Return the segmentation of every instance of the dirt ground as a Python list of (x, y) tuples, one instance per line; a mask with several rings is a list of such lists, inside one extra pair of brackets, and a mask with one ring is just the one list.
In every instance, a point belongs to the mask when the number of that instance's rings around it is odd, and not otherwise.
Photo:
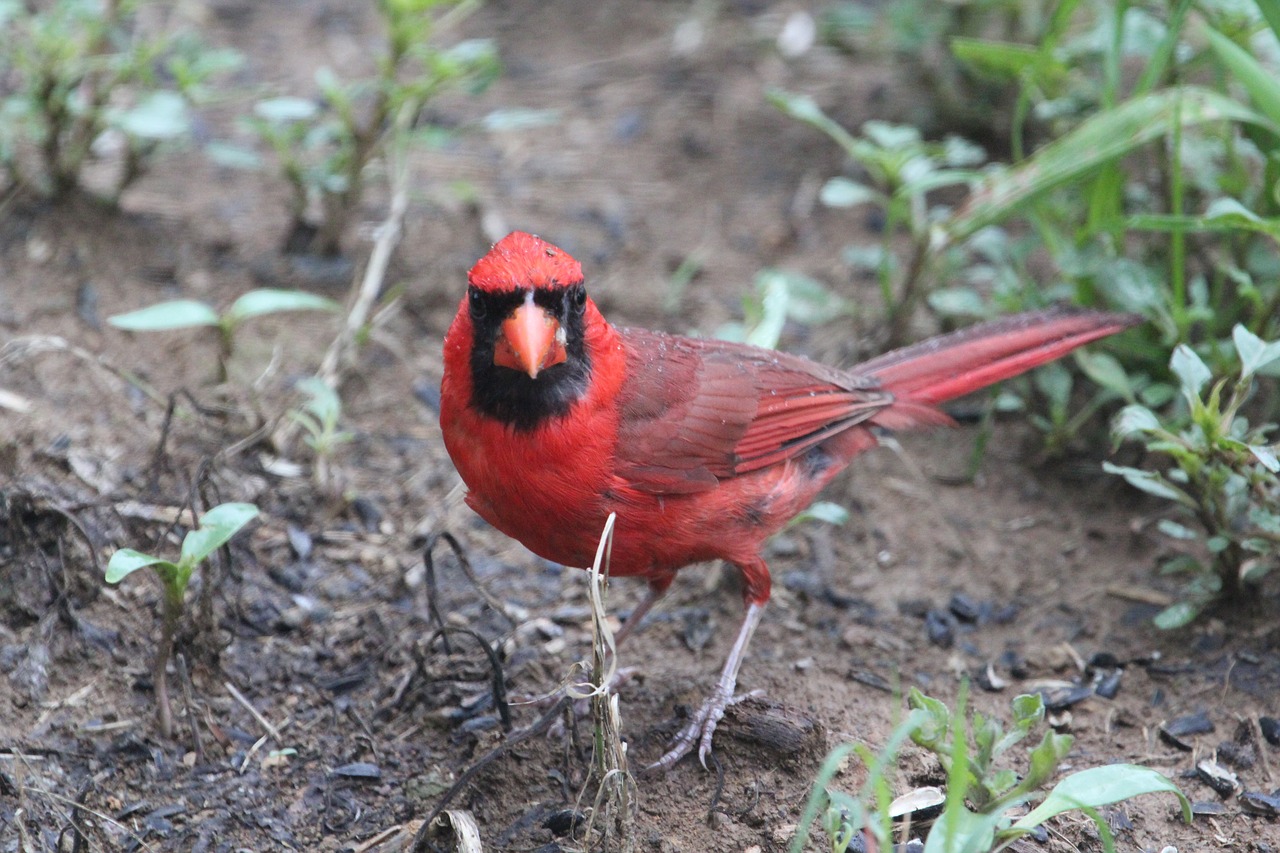
[[(298, 402), (291, 385), (314, 370), (339, 321), (327, 315), (279, 315), (246, 325), (224, 386), (212, 385), (216, 342), (202, 335), (120, 333), (104, 317), (182, 295), (223, 306), (251, 287), (305, 287), (343, 298), (351, 271), (282, 259), (286, 191), (273, 177), (217, 169), (196, 150), (166, 156), (111, 215), (86, 204), (9, 206), (0, 226), (0, 388), (28, 400), (30, 411), (0, 407), (0, 850), (397, 850), (450, 784), (503, 739), (484, 658), (475, 642), (431, 643), (422, 544), (447, 529), (465, 546), (478, 580), (515, 615), (514, 626), (490, 606), (443, 546), (435, 551), (440, 603), (449, 620), (499, 644), (512, 697), (549, 694), (590, 649), (585, 574), (546, 563), (485, 526), (464, 506), (436, 424), (441, 342), (471, 264), (507, 229), (532, 230), (582, 260), (593, 296), (613, 322), (691, 332), (740, 318), (743, 288), (767, 265), (810, 273), (866, 307), (861, 317), (819, 329), (788, 328), (784, 348), (843, 365), (875, 349), (873, 284), (853, 277), (839, 253), (875, 223), (815, 205), (816, 187), (842, 167), (836, 147), (774, 111), (761, 97), (767, 85), (809, 92), (849, 127), (914, 97), (882, 58), (841, 55), (819, 47), (785, 61), (773, 45), (796, 2), (636, 3), (492, 2), (463, 25), (464, 34), (496, 38), (507, 73), (482, 98), (445, 97), (434, 119), (465, 130), (449, 148), (418, 155), (406, 231), (387, 280), (405, 292), (341, 386), (345, 425), (356, 438), (337, 453), (327, 489), (313, 483), (310, 451), (298, 440), (274, 447), (261, 429)], [(1120, 761), (1149, 765), (1173, 777), (1204, 814), (1184, 826), (1170, 797), (1144, 797), (1107, 812), (1121, 850), (1277, 850), (1280, 828), (1195, 778), (1195, 762), (1218, 753), (1248, 791), (1275, 791), (1280, 753), (1255, 735), (1258, 716), (1280, 714), (1275, 590), (1247, 609), (1223, 608), (1188, 630), (1161, 635), (1148, 620), (1177, 585), (1152, 573), (1169, 544), (1153, 532), (1156, 512), (1087, 457), (1037, 466), (1028, 427), (1001, 422), (977, 480), (961, 485), (976, 429), (902, 437), (910, 466), (885, 449), (862, 458), (828, 495), (853, 512), (843, 528), (806, 522), (770, 546), (775, 593), (739, 685), (766, 695), (722, 724), (712, 772), (687, 759), (666, 776), (639, 775), (634, 831), (641, 851), (785, 850), (825, 750), (848, 740), (879, 747), (902, 711), (894, 683), (953, 701), (960, 674), (994, 673), (1001, 690), (974, 689), (974, 706), (1006, 717), (1014, 694), (1083, 685), (1122, 671), (1114, 699), (1083, 691), (1053, 721), (1077, 737), (1067, 770)], [(688, 568), (622, 658), (639, 672), (621, 691), (622, 725), (634, 769), (652, 760), (713, 683), (742, 612), (735, 578), (713, 566)], [(376, 32), (365, 5), (326, 0), (185, 3), (210, 39), (246, 53), (236, 86), (277, 85), (308, 94), (315, 67), (362, 68)], [(193, 584), (190, 623), (179, 644), (188, 677), (171, 672), (178, 731), (169, 739), (156, 732), (149, 661), (158, 636), (159, 585), (141, 573), (110, 589), (100, 579), (110, 553), (124, 545), (178, 553), (170, 522), (195, 493), (204, 501), (253, 500), (264, 516)], [(451, 804), (474, 813), (487, 850), (579, 849), (568, 836), (589, 760), (588, 729), (527, 739), (479, 771)], [(1077, 816), (1019, 850), (1100, 850), (1093, 823)], [(554, 110), (554, 122), (532, 130), (484, 131), (478, 121), (492, 109)], [(1177, 747), (1159, 735), (1160, 724), (1203, 712), (1212, 727)], [(909, 751), (899, 788), (941, 781), (936, 765)], [(700, 275), (669, 306), (671, 273), (690, 256), (700, 260)], [(204, 114), (211, 136), (235, 138), (234, 104)], [(608, 605), (624, 615), (640, 598), (639, 584), (613, 583)], [(368, 226), (348, 240), (357, 267), (369, 254)], [(515, 729), (537, 720), (541, 706), (513, 705)], [(379, 189), (363, 211), (368, 225), (385, 215)], [(865, 773), (851, 765), (838, 784), (856, 791)]]

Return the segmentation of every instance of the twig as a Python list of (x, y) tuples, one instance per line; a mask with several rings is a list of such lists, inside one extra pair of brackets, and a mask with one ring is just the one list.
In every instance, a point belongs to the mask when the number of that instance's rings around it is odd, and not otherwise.
[(94, 781), (91, 777), (82, 786), (77, 795), (74, 805), (68, 817), (73, 837), (71, 853), (82, 853), (88, 843), (87, 837), (81, 824), (82, 816), (82, 811), (85, 807), (85, 802), (94, 785)]
[(447, 634), (455, 632), (474, 638), (484, 651), (490, 663), (493, 695), (495, 704), (502, 722), (504, 731), (511, 731), (512, 721), (510, 715), (510, 704), (506, 697), (504, 672), (497, 654), (488, 641), (475, 631), (465, 628), (453, 627), (455, 628), (440, 627), (427, 642), (428, 647), (438, 638), (444, 640), (447, 648)]
[(190, 676), (186, 663), (185, 656), (180, 653), (176, 655), (176, 664), (183, 695), (184, 705), (194, 741), (196, 760), (198, 764), (203, 764), (206, 758), (199, 729), (199, 718), (194, 714)]
[[(392, 195), (387, 216), (378, 227), (372, 252), (343, 327), (326, 352), (317, 374), (331, 388), (337, 388), (341, 368), (350, 360), (350, 353), (357, 335), (364, 326), (382, 288), (391, 255), (402, 234), (408, 195), (408, 163), (403, 151), (389, 150), (387, 157), (392, 187)], [(409, 116), (399, 116), (396, 123), (406, 122)]]
[[(54, 801), (74, 808), (97, 818), (101, 821), (111, 824), (129, 836), (137, 845), (151, 853), (156, 853), (156, 849), (148, 843), (128, 826), (107, 814), (88, 807), (68, 797), (43, 789), (24, 787), (23, 790), (38, 796), (46, 797)], [(24, 824), (15, 813), (15, 822), (19, 827), (20, 833), (24, 828)]]
[[(429, 607), (435, 608), (434, 572), (433, 551), (437, 542), (442, 540), (448, 544), (454, 553), (464, 574), (488, 605), (507, 620), (513, 630), (518, 626), (518, 621), (509, 611), (506, 604), (490, 592), (481, 582), (476, 575), (465, 550), (450, 532), (444, 531), (438, 534), (433, 534), (428, 540), (424, 549), (424, 563), (428, 580)], [(438, 611), (433, 610), (431, 616), (439, 620)], [(438, 622), (443, 628), (443, 621)]]
[(1268, 743), (1264, 736), (1257, 715), (1250, 717), (1253, 738), (1256, 745), (1256, 752), (1269, 785), (1274, 785), (1275, 781), (1267, 752), (1268, 752)]
[(277, 728), (270, 723), (249, 701), (231, 682), (224, 682), (225, 687), (235, 700), (236, 699), (277, 742), (281, 741), (280, 733)]
[(442, 797), (440, 801), (424, 821), (410, 847), (410, 853), (424, 853), (429, 849), (426, 845), (428, 829), (433, 821), (444, 811), (457, 794), (467, 787), (480, 771), (521, 743), (547, 730), (563, 711), (570, 707), (572, 700), (566, 695), (560, 697), (545, 714), (530, 726), (515, 733), (467, 769)]
[(138, 388), (146, 396), (163, 409), (167, 404), (166, 398), (131, 372), (117, 368), (101, 356), (69, 343), (64, 337), (48, 335), (20, 337), (10, 341), (0, 348), (0, 367), (46, 353), (55, 352), (69, 354), (112, 376), (125, 384)]

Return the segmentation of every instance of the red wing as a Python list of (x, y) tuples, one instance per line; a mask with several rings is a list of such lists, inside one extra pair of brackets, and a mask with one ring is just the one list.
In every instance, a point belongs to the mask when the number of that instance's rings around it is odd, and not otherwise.
[(627, 354), (627, 382), (623, 393), (616, 464), (618, 475), (640, 490), (661, 494), (691, 493), (713, 489), (720, 480), (763, 468), (794, 457), (828, 437), (871, 417), (893, 401), (890, 395), (876, 390), (875, 380), (865, 380), (804, 359), (744, 345), (677, 337), (644, 330), (622, 329), (621, 334)]

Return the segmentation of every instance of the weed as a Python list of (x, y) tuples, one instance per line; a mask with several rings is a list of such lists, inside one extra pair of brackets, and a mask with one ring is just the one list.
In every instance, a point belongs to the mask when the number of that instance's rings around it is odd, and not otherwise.
[(1182, 554), (1164, 563), (1163, 572), (1190, 575), (1180, 599), (1157, 615), (1155, 623), (1162, 628), (1177, 628), (1193, 620), (1207, 604), (1224, 594), (1238, 596), (1253, 588), (1280, 561), (1280, 463), (1273, 434), (1278, 427), (1273, 423), (1250, 424), (1241, 411), (1257, 391), (1255, 376), (1280, 376), (1280, 341), (1265, 342), (1240, 325), (1232, 333), (1240, 368), (1234, 377), (1213, 380), (1211, 370), (1193, 349), (1179, 345), (1171, 358), (1171, 370), (1178, 378), (1185, 409), (1163, 419), (1147, 407), (1134, 403), (1122, 410), (1112, 426), (1116, 440), (1137, 440), (1150, 452), (1167, 456), (1173, 464), (1163, 472), (1106, 464), (1106, 470), (1124, 477), (1135, 488), (1173, 502), (1181, 515), (1194, 521), (1194, 528), (1169, 518), (1159, 520), (1158, 530), (1177, 541), (1199, 544), (1202, 555)]
[(151, 567), (160, 580), (163, 588), (162, 607), (162, 634), (156, 649), (152, 670), (160, 731), (166, 738), (173, 734), (173, 721), (167, 686), (166, 668), (171, 655), (175, 636), (183, 617), (186, 589), (196, 568), (215, 551), (230, 541), (233, 536), (260, 513), (257, 507), (247, 503), (226, 503), (214, 507), (200, 517), (198, 527), (187, 534), (182, 543), (180, 559), (176, 563), (132, 549), (122, 548), (112, 555), (105, 574), (106, 583), (116, 584), (139, 569)]
[(43, 4), (0, 0), (0, 74), (8, 83), (0, 99), (0, 168), (4, 169), (11, 185), (45, 196), (60, 197), (83, 188), (87, 163), (104, 152), (116, 153), (119, 163), (103, 195), (112, 204), (146, 169), (160, 145), (190, 136), (192, 128), (191, 105), (206, 96), (210, 79), (237, 66), (240, 57), (232, 51), (211, 49), (193, 34), (146, 33), (137, 20), (146, 0), (58, 0)]
[[(1053, 777), (1072, 746), (1072, 737), (1048, 731), (1028, 754), (1029, 767), (1020, 778), (1013, 770), (997, 768), (998, 760), (1043, 722), (1045, 705), (1039, 695), (1022, 695), (1013, 699), (1013, 725), (1007, 732), (997, 719), (966, 713), (968, 683), (964, 683), (954, 713), (941, 702), (913, 688), (907, 699), (912, 712), (896, 727), (878, 756), (862, 745), (843, 745), (830, 753), (815, 783), (791, 848), (793, 853), (804, 848), (810, 827), (821, 811), (833, 853), (843, 853), (860, 832), (876, 840), (876, 849), (892, 849), (893, 822), (890, 815), (891, 779), (900, 749), (908, 738), (934, 755), (948, 777), (943, 811), (928, 831), (924, 853), (981, 852), (1002, 850), (1055, 816), (1079, 809), (1093, 818), (1106, 851), (1115, 850), (1109, 826), (1095, 810), (1146, 793), (1173, 792), (1179, 799), (1185, 821), (1191, 820), (1190, 803), (1171, 781), (1151, 769), (1133, 765), (1106, 765), (1069, 774), (1043, 797), (1039, 792)], [(851, 752), (857, 754), (868, 768), (868, 779), (857, 797), (828, 787), (841, 763)], [(1038, 799), (1039, 804), (1019, 817), (1015, 811)]]
[(337, 392), (321, 379), (317, 377), (308, 377), (295, 386), (309, 397), (301, 407), (288, 412), (290, 419), (302, 426), (306, 433), (304, 440), (315, 453), (314, 479), (321, 490), (329, 490), (329, 463), (338, 446), (353, 440), (354, 433), (337, 429), (341, 414), (341, 400)]
[(384, 23), (386, 39), (373, 76), (344, 80), (327, 67), (315, 75), (321, 97), (315, 100), (284, 95), (258, 102), (247, 124), (271, 149), (290, 188), (292, 221), (286, 247), (290, 251), (327, 255), (338, 255), (348, 222), (359, 207), (363, 195), (366, 167), (383, 154), (392, 135), (428, 143), (443, 133), (435, 127), (413, 127), (426, 105), (441, 92), (460, 87), (477, 93), (496, 77), (500, 67), (491, 41), (465, 40), (445, 49), (435, 45), (435, 34), (476, 8), (475, 0), (377, 0), (376, 8)]
[[(933, 51), (944, 50), (971, 73), (1012, 88), (1017, 100), (1005, 141), (1010, 163), (987, 163), (981, 150), (952, 140), (928, 143), (915, 129), (867, 123), (857, 135), (838, 125), (805, 95), (775, 92), (769, 97), (782, 111), (826, 133), (845, 151), (855, 169), (827, 181), (820, 200), (833, 207), (875, 206), (884, 211), (886, 228), (878, 246), (852, 245), (845, 253), (851, 267), (876, 273), (888, 322), (886, 347), (904, 343), (913, 311), (924, 304), (943, 317), (981, 317), (1067, 299), (1092, 307), (1141, 312), (1152, 321), (1146, 329), (1075, 360), (1089, 377), (1106, 372), (1110, 395), (1090, 400), (1083, 413), (1072, 412), (1080, 384), (1062, 367), (1039, 373), (1025, 392), (1046, 402), (1035, 407), (1050, 450), (1062, 447), (1096, 411), (1121, 398), (1158, 409), (1178, 393), (1166, 366), (1174, 346), (1188, 342), (1209, 355), (1223, 352), (1235, 324), (1267, 339), (1280, 333), (1280, 202), (1272, 191), (1280, 172), (1280, 84), (1275, 71), (1280, 15), (1273, 3), (1194, 4), (1186, 0), (1165, 5), (1065, 2), (1039, 14), (1004, 3), (958, 3), (946, 12), (924, 16), (917, 37)], [(1126, 66), (1143, 68), (1134, 80), (1121, 73)], [(1043, 143), (1029, 152), (1032, 135)]]
[(248, 319), (274, 313), (308, 310), (338, 311), (342, 307), (333, 300), (303, 291), (271, 289), (258, 289), (243, 294), (224, 312), (220, 314), (207, 304), (196, 300), (177, 300), (160, 303), (134, 311), (109, 317), (108, 321), (112, 326), (131, 331), (156, 331), (210, 327), (215, 328), (219, 336), (219, 355), (217, 381), (224, 382), (227, 378), (227, 364), (234, 352), (234, 338), (239, 327)]
[(812, 325), (828, 322), (850, 312), (849, 304), (817, 281), (800, 273), (767, 269), (757, 274), (752, 291), (743, 297), (744, 322), (725, 324), (716, 330), (715, 336), (721, 339), (747, 343), (771, 349), (777, 349), (785, 324), (789, 321)]

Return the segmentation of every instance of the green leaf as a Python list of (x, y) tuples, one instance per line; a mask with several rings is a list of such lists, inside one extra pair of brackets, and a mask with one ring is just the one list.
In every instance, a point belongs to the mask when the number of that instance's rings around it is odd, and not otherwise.
[(209, 306), (196, 300), (175, 300), (154, 305), (134, 311), (109, 317), (107, 322), (116, 327), (133, 331), (155, 331), (204, 326), (217, 326), (219, 319), (217, 313)]
[(1266, 469), (1273, 473), (1280, 473), (1280, 461), (1275, 450), (1272, 446), (1264, 445), (1249, 445), (1249, 450)]
[(213, 163), (224, 168), (243, 170), (254, 170), (262, 167), (262, 158), (254, 150), (223, 141), (213, 140), (204, 145), (204, 153)]
[(133, 549), (123, 548), (113, 554), (108, 564), (105, 574), (105, 582), (112, 584), (118, 583), (134, 571), (153, 565), (163, 564), (176, 572), (177, 566), (163, 559), (146, 554)]
[(1190, 528), (1170, 519), (1160, 519), (1157, 523), (1157, 529), (1162, 533), (1170, 538), (1187, 541), (1194, 540), (1199, 538), (1199, 534)]
[(794, 94), (776, 88), (766, 91), (766, 99), (786, 115), (811, 125), (826, 134), (845, 150), (848, 156), (860, 162), (866, 157), (873, 153), (869, 144), (852, 136), (848, 131), (826, 115), (812, 98), (806, 95)]
[(979, 294), (972, 288), (950, 287), (936, 289), (930, 292), (926, 297), (930, 307), (942, 315), (950, 317), (985, 317), (988, 313), (988, 307)]
[(1258, 125), (1275, 132), (1275, 123), (1232, 99), (1208, 89), (1189, 86), (1168, 88), (1134, 98), (1113, 108), (1099, 112), (1014, 166), (994, 170), (980, 183), (964, 206), (940, 226), (951, 243), (959, 242), (984, 227), (998, 223), (1022, 207), (1064, 185), (1090, 175), (1111, 162), (1171, 133), (1175, 122), (1183, 128), (1229, 120)]
[(1276, 37), (1280, 39), (1280, 0), (1255, 0), (1255, 2)]
[(1035, 46), (963, 37), (953, 37), (950, 41), (951, 50), (958, 60), (978, 72), (1003, 79), (1016, 80), (1028, 72), (1038, 86), (1047, 87), (1067, 73), (1065, 66)]
[(186, 133), (191, 125), (187, 101), (176, 92), (162, 90), (149, 93), (135, 106), (116, 115), (113, 121), (123, 132), (132, 137), (150, 140), (163, 140), (177, 137)]
[(1246, 231), (1261, 233), (1280, 243), (1280, 218), (1263, 218), (1233, 198), (1218, 198), (1209, 204), (1203, 215), (1148, 214), (1138, 215), (1124, 219), (1125, 227), (1136, 230), (1145, 230), (1178, 233), (1191, 232), (1223, 232)]
[(1038, 693), (1031, 694), (1020, 694), (1013, 699), (1011, 705), (1014, 715), (1016, 728), (1029, 729), (1043, 720), (1045, 713), (1044, 701), (1042, 695)]
[(1248, 52), (1225, 36), (1209, 27), (1205, 27), (1210, 45), (1222, 63), (1243, 86), (1258, 109), (1274, 123), (1280, 124), (1280, 86), (1273, 72), (1267, 70)]
[(1125, 466), (1119, 466), (1103, 461), (1103, 467), (1104, 471), (1122, 476), (1132, 486), (1149, 494), (1175, 501), (1193, 509), (1197, 507), (1196, 502), (1186, 493), (1170, 484), (1158, 473)]
[(513, 108), (493, 110), (480, 121), (483, 128), (491, 132), (502, 132), (531, 130), (556, 125), (561, 120), (560, 111), (553, 109)]
[(1073, 736), (1062, 734), (1050, 730), (1045, 732), (1041, 742), (1030, 753), (1030, 767), (1020, 786), (1021, 790), (1029, 792), (1038, 789), (1054, 775), (1058, 766), (1067, 755), (1074, 741)]
[(244, 294), (235, 301), (227, 313), (227, 319), (234, 324), (249, 318), (279, 312), (307, 310), (340, 311), (342, 305), (331, 299), (303, 291), (276, 289), (257, 289)]
[(1149, 409), (1141, 405), (1134, 404), (1124, 407), (1116, 417), (1112, 426), (1113, 434), (1118, 438), (1126, 438), (1138, 433), (1159, 431), (1161, 426), (1157, 416)]
[(1199, 602), (1181, 601), (1168, 606), (1153, 617), (1153, 624), (1158, 628), (1164, 630), (1173, 630), (1186, 626), (1198, 616), (1203, 605)]
[(284, 96), (260, 101), (254, 105), (254, 113), (265, 120), (275, 123), (283, 123), (308, 120), (316, 116), (319, 110), (318, 104), (310, 99), (288, 96)]
[(867, 203), (884, 203), (884, 198), (879, 192), (865, 185), (843, 177), (836, 177), (827, 181), (820, 191), (819, 199), (824, 205), (834, 208), (848, 208)]
[(949, 807), (935, 821), (926, 840), (923, 853), (985, 853), (993, 848), (996, 824), (1003, 818), (1002, 814), (974, 814), (962, 805)]
[(200, 518), (200, 527), (186, 535), (182, 545), (181, 562), (189, 568), (199, 563), (228, 541), (242, 528), (259, 515), (259, 510), (255, 505), (247, 503), (225, 503), (211, 509)]
[(1039, 805), (1013, 824), (1012, 829), (1030, 831), (1051, 818), (1069, 811), (1084, 808), (1098, 808), (1148, 793), (1171, 793), (1177, 796), (1180, 802), (1184, 819), (1189, 824), (1191, 820), (1190, 803), (1174, 783), (1161, 774), (1148, 768), (1135, 765), (1116, 764), (1091, 768), (1071, 774), (1056, 785)]
[(1189, 347), (1184, 344), (1179, 344), (1175, 349), (1170, 361), (1170, 367), (1173, 373), (1179, 378), (1182, 388), (1190, 397), (1198, 398), (1201, 390), (1209, 381), (1212, 377), (1212, 373), (1199, 356)]
[(1248, 378), (1280, 358), (1280, 341), (1267, 343), (1239, 323), (1233, 329), (1233, 341), (1242, 364), (1241, 378)]
[(845, 524), (850, 516), (849, 510), (839, 504), (827, 501), (816, 501), (805, 510), (797, 517), (816, 520), (837, 526)]
[(1100, 386), (1131, 402), (1136, 398), (1128, 375), (1118, 359), (1106, 352), (1078, 350), (1076, 354), (1076, 361), (1088, 377)]

